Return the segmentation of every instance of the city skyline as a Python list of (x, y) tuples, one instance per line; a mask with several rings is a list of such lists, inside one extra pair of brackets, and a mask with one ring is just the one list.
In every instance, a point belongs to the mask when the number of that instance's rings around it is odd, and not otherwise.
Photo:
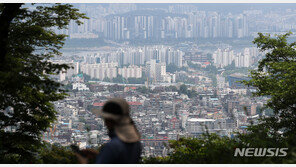
[[(90, 20), (83, 20), (84, 24), (81, 26), (77, 26), (73, 23), (70, 24), (69, 30), (58, 32), (70, 35), (70, 38), (104, 38), (114, 40), (130, 40), (141, 39), (154, 40), (172, 38), (178, 39), (203, 38), (239, 38), (252, 37), (256, 36), (257, 32), (284, 32), (290, 30), (295, 30), (293, 16), (295, 12), (291, 6), (283, 5), (284, 8), (277, 7), (276, 11), (273, 10), (274, 4), (264, 8), (254, 8), (252, 4), (235, 4), (239, 6), (246, 6), (238, 11), (229, 9), (222, 11), (209, 8), (208, 11), (202, 8), (192, 4), (180, 4), (166, 5), (162, 8), (152, 8), (150, 3), (147, 8), (144, 4), (140, 4), (140, 8), (138, 4), (97, 4), (93, 5), (85, 4), (79, 4), (79, 9), (87, 14)], [(216, 6), (210, 3), (209, 6)], [(226, 9), (228, 4), (224, 4)], [(204, 3), (199, 5), (206, 6)], [(276, 18), (281, 18), (280, 20)]]
[[(98, 149), (111, 140), (105, 121), (99, 114), (108, 100), (118, 98), (126, 100), (130, 110), (129, 115), (141, 135), (142, 153), (143, 162), (172, 162), (168, 159), (179, 157), (181, 162), (186, 162), (187, 155), (182, 149), (188, 149), (191, 157), (207, 155), (200, 161), (193, 160), (189, 162), (207, 162), (211, 152), (202, 152), (206, 145), (210, 150), (224, 152), (224, 145), (220, 149), (219, 143), (226, 143), (228, 153), (238, 146), (250, 147), (247, 143), (255, 138), (252, 148), (262, 143), (260, 137), (265, 137), (269, 147), (273, 144), (270, 133), (265, 131), (262, 120), (272, 121), (268, 126), (279, 126), (274, 131), (276, 141), (283, 138), (287, 128), (292, 135), (295, 130), (291, 125), (296, 122), (294, 90), (295, 76), (296, 4), (214, 3), (210, 4), (172, 3), (98, 3), (42, 4), (0, 5), (0, 22), (6, 22), (1, 18), (3, 13), (7, 15), (4, 10), (13, 8), (17, 11), (10, 21), (11, 27), (6, 27), (7, 37), (3, 36), (2, 45), (4, 57), (0, 67), (1, 81), (6, 87), (2, 86), (1, 92), (3, 104), (0, 113), (1, 134), (17, 134), (21, 131), (26, 136), (33, 137), (42, 144), (46, 143), (51, 147), (63, 148), (72, 154), (70, 146), (75, 145), (80, 149)], [(290, 135), (291, 140), (281, 143), (283, 147), (289, 142), (294, 143), (295, 136)], [(178, 142), (181, 142), (181, 156), (176, 153)], [(225, 154), (234, 162), (245, 162), (234, 158)], [(207, 145), (209, 140), (214, 144), (215, 148)], [(191, 146), (184, 142), (197, 145), (191, 151)], [(293, 114), (286, 117), (281, 114)]]
[[(87, 5), (79, 4), (79, 8), (88, 14), (90, 20), (84, 20), (83, 26), (75, 26), (71, 24), (68, 31), (60, 30), (56, 32), (69, 34), (68, 40), (85, 41), (86, 45), (78, 48), (69, 47), (63, 52), (63, 56), (53, 58), (51, 62), (71, 65), (75, 68), (53, 77), (66, 85), (71, 95), (66, 99), (55, 103), (59, 114), (57, 129), (64, 129), (44, 134), (44, 140), (51, 142), (58, 142), (65, 146), (74, 141), (80, 143), (81, 148), (96, 146), (108, 141), (102, 120), (96, 116), (96, 111), (100, 110), (106, 100), (113, 97), (125, 98), (131, 106), (133, 118), (143, 136), (142, 141), (144, 148), (143, 155), (148, 156), (165, 156), (168, 152), (162, 143), (182, 137), (197, 137), (204, 133), (207, 126), (209, 133), (216, 133), (222, 136), (234, 137), (235, 132), (245, 132), (245, 128), (250, 125), (250, 120), (257, 122), (259, 117), (269, 115), (269, 113), (259, 113), (260, 109), (268, 98), (255, 98), (250, 95), (254, 88), (235, 82), (248, 79), (248, 70), (253, 69), (257, 66), (257, 62), (264, 57), (265, 52), (261, 51), (253, 45), (246, 43), (257, 31), (255, 24), (259, 24), (271, 33), (276, 33), (272, 27), (274, 23), (265, 19), (270, 18), (270, 9), (247, 9), (232, 13), (198, 9), (196, 5), (184, 4), (164, 5), (159, 9), (152, 8), (151, 4), (147, 6), (135, 4)], [(105, 44), (89, 50), (88, 40), (102, 39)], [(296, 13), (296, 10), (284, 9), (276, 14), (285, 16)], [(159, 39), (176, 39), (169, 43), (153, 42)], [(130, 44), (134, 40), (153, 41), (147, 44), (134, 42)], [(262, 23), (258, 16), (262, 16), (265, 20)], [(85, 127), (90, 128), (90, 133), (86, 131)], [(229, 40), (223, 44), (224, 38)], [(241, 41), (245, 45), (238, 45)], [(86, 134), (91, 133), (89, 138)], [(210, 40), (216, 38), (221, 40)], [(281, 30), (285, 30), (284, 25)]]

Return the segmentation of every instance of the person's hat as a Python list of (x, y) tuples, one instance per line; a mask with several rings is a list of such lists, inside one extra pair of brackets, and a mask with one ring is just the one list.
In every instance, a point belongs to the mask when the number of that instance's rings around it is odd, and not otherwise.
[(115, 99), (108, 100), (104, 105), (102, 109), (99, 113), (100, 116), (105, 119), (110, 119), (116, 122), (115, 126), (114, 127), (115, 134), (123, 141), (127, 143), (131, 143), (136, 142), (140, 140), (140, 134), (137, 129), (134, 123), (129, 114), (130, 114), (130, 110), (129, 105), (124, 99), (114, 98)]

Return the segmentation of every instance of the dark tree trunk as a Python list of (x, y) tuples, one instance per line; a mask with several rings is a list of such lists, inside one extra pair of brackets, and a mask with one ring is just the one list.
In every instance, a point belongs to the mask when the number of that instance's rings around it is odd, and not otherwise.
[(3, 10), (0, 16), (0, 68), (1, 70), (4, 64), (5, 66), (5, 62), (7, 51), (7, 46), (8, 42), (9, 28), (12, 21), (17, 15), (22, 5), (22, 3), (4, 3), (3, 6)]

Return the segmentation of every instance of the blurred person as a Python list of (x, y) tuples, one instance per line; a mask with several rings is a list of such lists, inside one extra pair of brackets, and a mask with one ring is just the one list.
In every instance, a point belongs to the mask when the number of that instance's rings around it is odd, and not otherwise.
[[(99, 114), (103, 119), (108, 131), (108, 134), (111, 140), (103, 146), (99, 153), (95, 158), (95, 163), (100, 164), (134, 164), (139, 163), (141, 155), (141, 149), (142, 151), (140, 140), (140, 134), (137, 129), (134, 122), (130, 116), (130, 108), (128, 104), (124, 99), (115, 98), (106, 102), (103, 107)], [(88, 163), (90, 157), (94, 157), (95, 151), (90, 151), (85, 150), (88, 156), (81, 156), (80, 154), (76, 154), (80, 163)], [(88, 154), (88, 153), (92, 155), (90, 156)]]

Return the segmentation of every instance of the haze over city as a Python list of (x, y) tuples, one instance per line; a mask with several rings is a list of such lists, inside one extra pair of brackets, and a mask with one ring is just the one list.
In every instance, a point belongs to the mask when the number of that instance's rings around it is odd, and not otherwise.
[[(71, 22), (68, 30), (54, 30), (59, 33), (68, 35), (62, 57), (53, 58), (52, 62), (72, 64), (75, 68), (54, 77), (68, 86), (70, 96), (64, 100), (54, 103), (60, 116), (53, 129), (44, 134), (44, 140), (68, 146), (74, 140), (81, 143), (80, 147), (96, 146), (108, 140), (102, 121), (96, 114), (108, 98), (117, 97), (126, 99), (131, 106), (133, 118), (141, 131), (145, 156), (163, 156), (167, 154), (167, 149), (162, 143), (185, 136), (196, 137), (205, 132), (205, 124), (210, 133), (216, 133), (222, 136), (233, 136), (235, 132), (242, 132), (250, 124), (250, 120), (255, 121), (261, 116), (267, 114), (259, 112), (268, 98), (260, 97), (252, 97), (251, 92), (256, 90), (235, 81), (248, 79), (248, 70), (256, 67), (258, 62), (264, 54), (251, 42), (258, 32), (280, 34), (295, 30), (296, 16), (295, 4), (150, 4), (74, 4), (80, 11), (85, 12), (89, 19), (81, 20), (84, 24), (79, 26)], [(87, 135), (86, 127), (90, 128), (91, 136)]]
[[(86, 16), (77, 14), (73, 18), (65, 14), (65, 20), (55, 20), (60, 8), (42, 9), (53, 4), (35, 4), (25, 4), (20, 8), (28, 8), (28, 13), (22, 14), (15, 23), (18, 31), (10, 31), (32, 36), (32, 41), (28, 40), (32, 51), (19, 59), (7, 59), (8, 68), (0, 67), (1, 77), (12, 82), (14, 73), (5, 72), (16, 64), (25, 68), (16, 68), (15, 74), (31, 77), (25, 73), (36, 65), (48, 64), (36, 69), (39, 76), (31, 79), (42, 79), (46, 83), (33, 84), (32, 88), (42, 93), (54, 96), (50, 98), (40, 97), (33, 93), (24, 94), (33, 104), (31, 97), (35, 95), (46, 107), (30, 105), (30, 111), (50, 109), (53, 113), (48, 121), (48, 125), (38, 134), (42, 142), (70, 150), (69, 145), (74, 144), (81, 149), (97, 149), (111, 140), (103, 118), (99, 114), (106, 102), (114, 98), (121, 98), (126, 100), (131, 110), (130, 115), (141, 135), (142, 158), (161, 157), (169, 157), (174, 149), (170, 148), (169, 142), (181, 139), (200, 139), (206, 135), (216, 134), (221, 140), (238, 141), (236, 137), (247, 134), (252, 134), (248, 128), (259, 124), (262, 118), (272, 118), (283, 111), (295, 111), (295, 101), (288, 104), (289, 110), (277, 103), (270, 104), (276, 95), (278, 101), (291, 96), (273, 93), (276, 88), (283, 88), (284, 92), (293, 94), (293, 86), (296, 82), (288, 80), (294, 68), (290, 63), (295, 62), (294, 52), (295, 48), (294, 44), (288, 45), (287, 42), (294, 42), (296, 29), (296, 4), (231, 4), (210, 4), (122, 3), (95, 3), (70, 4)], [(23, 50), (17, 50), (19, 45), (27, 45), (18, 35), (12, 36), (6, 47), (15, 55), (22, 55)], [(7, 90), (6, 103), (0, 110), (4, 120), (10, 119), (9, 114), (14, 116), (14, 101), (10, 103), (10, 94)], [(1, 130), (6, 133), (18, 132), (22, 121), (18, 120), (11, 126), (9, 120), (3, 128), (0, 119)], [(30, 28), (27, 34), (19, 26), (27, 20)], [(286, 127), (279, 127), (274, 133), (284, 136)], [(64, 69), (55, 65), (68, 65), (73, 68)], [(54, 17), (48, 22), (42, 20), (43, 17)], [(67, 96), (54, 97), (64, 93), (62, 89), (66, 90)], [(31, 16), (30, 11), (43, 11)], [(52, 10), (57, 12), (51, 16), (47, 12)], [(271, 84), (281, 80), (280, 86)], [(31, 82), (26, 90), (31, 91)], [(46, 35), (35, 35), (45, 31)], [(42, 28), (38, 28), (39, 23), (44, 24)], [(21, 101), (17, 105), (28, 104)], [(273, 74), (277, 77), (268, 80)], [(274, 62), (283, 64), (273, 66)], [(283, 125), (293, 125), (293, 123), (287, 123)], [(0, 15), (3, 10), (0, 5)], [(77, 24), (78, 19), (83, 24)], [(281, 55), (293, 56), (287, 58)], [(259, 95), (254, 93), (264, 91)], [(166, 162), (180, 162), (178, 161), (162, 161)], [(250, 146), (242, 142), (245, 147)], [(15, 44), (16, 49), (10, 46)], [(276, 76), (282, 73), (287, 75)], [(32, 21), (26, 17), (32, 17)], [(285, 148), (277, 150), (289, 150)]]

